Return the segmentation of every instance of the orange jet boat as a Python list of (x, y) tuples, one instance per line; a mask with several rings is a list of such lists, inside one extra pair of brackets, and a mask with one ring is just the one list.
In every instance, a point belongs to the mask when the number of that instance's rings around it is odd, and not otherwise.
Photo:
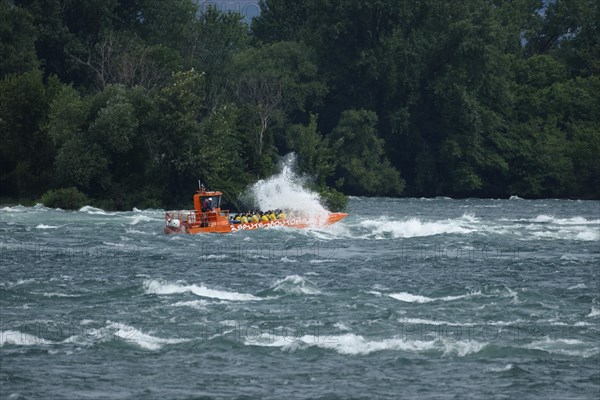
[(208, 191), (202, 185), (194, 197), (194, 210), (174, 211), (166, 211), (164, 233), (187, 233), (191, 234), (204, 233), (225, 233), (246, 230), (252, 230), (282, 226), (294, 228), (301, 228), (325, 226), (335, 223), (346, 217), (348, 213), (330, 213), (324, 218), (318, 218), (296, 217), (274, 220), (243, 223), (231, 220), (229, 210), (221, 210), (221, 199), (222, 193), (218, 191)]

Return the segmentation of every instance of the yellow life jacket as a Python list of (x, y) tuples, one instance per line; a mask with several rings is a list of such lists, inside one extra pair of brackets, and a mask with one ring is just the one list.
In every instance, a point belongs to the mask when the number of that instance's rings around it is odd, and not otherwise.
[(269, 219), (266, 215), (262, 215), (261, 217), (261, 221), (264, 222), (268, 222), (269, 220)]
[(241, 216), (239, 215), (238, 214), (235, 218), (235, 221), (240, 221), (241, 220)]
[(286, 214), (282, 212), (283, 213), (280, 213), (277, 217), (278, 219), (282, 219), (282, 220), (286, 219)]
[(269, 214), (268, 218), (270, 219), (268, 220), (272, 220), (271, 221), (276, 219), (276, 215), (274, 213), (270, 213), (272, 214)]
[(251, 219), (252, 222), (258, 222), (259, 220), (258, 216), (257, 215), (253, 215)]
[(248, 220), (246, 216), (244, 216), (240, 218), (241, 222), (245, 224), (248, 223)]

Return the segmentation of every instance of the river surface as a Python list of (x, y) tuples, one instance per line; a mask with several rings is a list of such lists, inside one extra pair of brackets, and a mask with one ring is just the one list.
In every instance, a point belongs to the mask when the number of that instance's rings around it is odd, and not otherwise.
[(350, 198), (348, 218), (326, 229), (297, 230), (285, 228), (229, 234), (165, 235), (163, 210), (134, 210), (130, 212), (109, 212), (90, 207), (75, 211), (20, 206), (0, 208), (0, 399), (151, 399), (298, 398), (599, 399), (600, 392), (600, 202), (555, 200), (487, 200)]

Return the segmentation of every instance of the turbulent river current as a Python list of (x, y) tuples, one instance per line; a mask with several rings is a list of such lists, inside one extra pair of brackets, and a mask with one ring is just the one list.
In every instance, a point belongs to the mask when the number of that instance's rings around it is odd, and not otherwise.
[(164, 213), (161, 209), (111, 212), (87, 206), (77, 211), (17, 206), (0, 208), (0, 397), (4, 399), (93, 399), (348, 398), (459, 398), (598, 399), (600, 387), (600, 203), (596, 201), (538, 200), (418, 199), (362, 198), (350, 198), (347, 218), (331, 227), (300, 230), (283, 228), (229, 234), (163, 235)]

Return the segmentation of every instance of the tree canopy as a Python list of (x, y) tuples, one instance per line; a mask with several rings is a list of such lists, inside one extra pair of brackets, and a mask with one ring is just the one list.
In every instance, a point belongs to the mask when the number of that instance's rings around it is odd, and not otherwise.
[(44, 193), (81, 193), (102, 207), (119, 209), (186, 206), (198, 180), (225, 192), (230, 206), (237, 207), (237, 195), (255, 180), (273, 173), (280, 156), (295, 151), (301, 172), (312, 176), (315, 187), (323, 192), (373, 196), (550, 197), (600, 198), (600, 3), (594, 0), (459, 0), (451, 2), (420, 0), (261, 1), (261, 14), (248, 25), (240, 14), (199, 7), (193, 0), (80, 1), (64, 0), (0, 0), (0, 190), (4, 199), (38, 198)]

